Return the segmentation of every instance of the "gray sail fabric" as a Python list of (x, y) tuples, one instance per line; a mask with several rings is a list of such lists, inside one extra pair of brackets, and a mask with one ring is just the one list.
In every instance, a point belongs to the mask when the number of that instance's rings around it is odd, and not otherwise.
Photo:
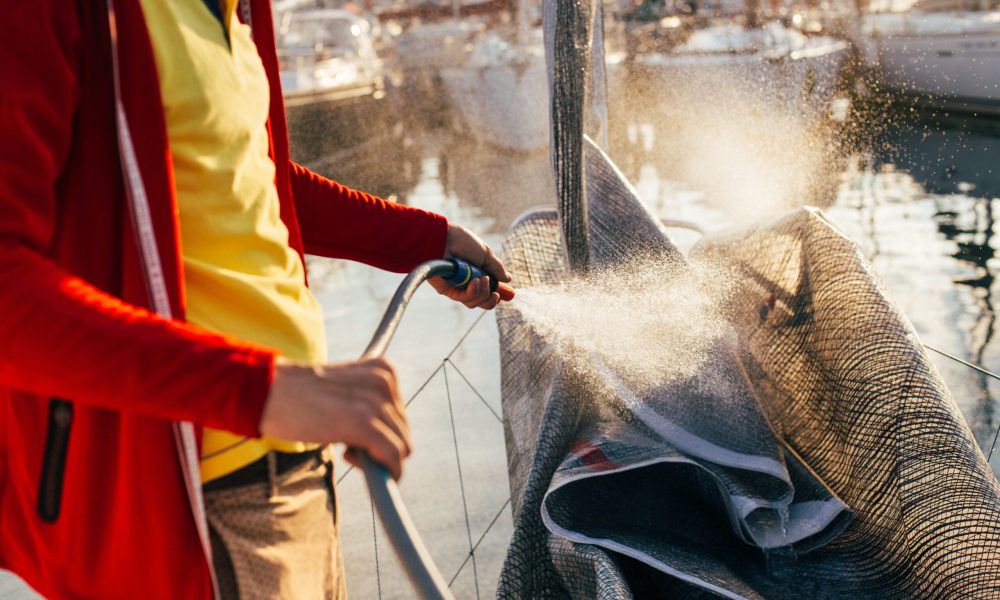
[[(776, 437), (759, 409), (742, 367), (740, 343), (734, 330), (719, 339), (709, 353), (714, 357), (695, 373), (638, 392), (596, 356), (584, 357), (585, 369), (564, 354), (557, 341), (534, 330), (532, 322), (518, 313), (516, 301), (500, 313), (504, 408), (517, 529), (502, 579), (501, 596), (536, 597), (541, 591), (531, 586), (522, 589), (517, 560), (533, 570), (549, 561), (548, 546), (555, 538), (631, 557), (677, 579), (731, 597), (756, 597), (741, 573), (746, 556), (730, 546), (803, 553), (830, 540), (846, 527), (851, 513)], [(591, 199), (591, 267), (598, 273), (639, 256), (672, 266), (663, 275), (694, 276), (675, 267), (684, 261), (595, 145), (586, 143), (587, 179)], [(520, 286), (543, 286), (564, 280), (571, 275), (560, 249), (558, 219), (553, 211), (525, 215), (512, 231), (503, 250)], [(699, 549), (713, 535), (716, 539), (711, 553)], [(570, 545), (559, 552), (572, 554)]]
[[(502, 392), (515, 527), (501, 577), (498, 597), (626, 597), (652, 589), (682, 597), (702, 592), (733, 598), (825, 598), (1000, 597), (1000, 487), (907, 320), (890, 299), (856, 247), (814, 210), (800, 210), (773, 224), (708, 240), (692, 258), (734, 275), (734, 290), (723, 312), (730, 315), (731, 334), (720, 339), (712, 360), (692, 378), (667, 382), (637, 399), (617, 373), (587, 356), (571, 356), (549, 334), (541, 335), (513, 301), (498, 312), (502, 354)], [(597, 273), (638, 256), (659, 255), (665, 264), (684, 261), (597, 148), (587, 145), (587, 179), (591, 202), (591, 263)], [(521, 217), (503, 245), (508, 266), (522, 290), (570, 280), (556, 211), (542, 210)]]
[[(611, 361), (543, 331), (516, 301), (498, 308), (502, 369), (502, 398), (515, 529), (501, 575), (498, 598), (728, 597), (733, 598), (1000, 598), (1000, 487), (908, 322), (885, 291), (858, 249), (814, 210), (801, 209), (776, 222), (708, 239), (687, 259), (679, 253), (608, 158), (593, 143), (573, 138), (554, 123), (553, 156), (559, 210), (540, 210), (523, 215), (508, 232), (503, 255), (518, 287), (530, 291), (589, 277), (622, 277), (617, 267), (641, 257), (654, 280), (693, 278), (707, 269), (728, 274), (734, 292), (724, 297), (725, 332), (712, 341), (708, 360), (695, 371), (639, 387)], [(546, 28), (588, 28), (593, 14), (586, 1), (546, 2)], [(553, 119), (575, 112), (574, 131), (582, 130), (582, 100), (565, 97), (582, 89), (553, 82)], [(576, 30), (564, 52), (588, 52), (589, 32)], [(573, 69), (561, 69), (556, 44), (551, 77), (568, 77), (587, 61), (577, 58)], [(621, 289), (644, 284), (622, 278)], [(664, 373), (673, 357), (664, 355)]]

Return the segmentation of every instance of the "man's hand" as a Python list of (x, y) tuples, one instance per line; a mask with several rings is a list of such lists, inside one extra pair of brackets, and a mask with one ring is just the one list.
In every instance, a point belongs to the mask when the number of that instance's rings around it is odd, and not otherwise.
[[(261, 434), (282, 439), (325, 444), (340, 442), (365, 451), (377, 462), (386, 467), (393, 478), (399, 480), (403, 461), (411, 452), (410, 436), (403, 403), (400, 397), (394, 369), (390, 362), (383, 358), (316, 366), (292, 362), (279, 357), (276, 362), (274, 378), (260, 423)], [(356, 465), (357, 457), (350, 450), (344, 458)]]
[[(453, 257), (462, 259), (480, 268), (502, 282), (510, 282), (511, 278), (501, 261), (495, 256), (491, 248), (477, 236), (460, 225), (449, 224), (444, 258)], [(466, 288), (461, 290), (449, 285), (440, 276), (429, 280), (432, 286), (441, 294), (470, 308), (481, 308), (488, 310), (494, 308), (499, 301), (499, 294), (490, 291), (488, 278), (484, 277), (471, 281)]]

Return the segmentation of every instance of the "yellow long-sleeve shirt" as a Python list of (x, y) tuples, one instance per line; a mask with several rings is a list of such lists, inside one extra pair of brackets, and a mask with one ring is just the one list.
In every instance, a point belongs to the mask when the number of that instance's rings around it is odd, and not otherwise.
[[(318, 363), (326, 360), (322, 312), (306, 285), (302, 261), (288, 243), (288, 232), (279, 215), (279, 201), (274, 182), (275, 167), (268, 154), (268, 138), (265, 126), (269, 107), (268, 82), (248, 28), (234, 17), (235, 0), (226, 0), (221, 8), (225, 28), (202, 0), (140, 0), (152, 42), (159, 77), (177, 193), (188, 320), (195, 324), (278, 349), (285, 357)], [(248, 439), (220, 431), (205, 429), (201, 463), (203, 481), (215, 479), (254, 461), (270, 450), (303, 451), (307, 445), (270, 439)]]

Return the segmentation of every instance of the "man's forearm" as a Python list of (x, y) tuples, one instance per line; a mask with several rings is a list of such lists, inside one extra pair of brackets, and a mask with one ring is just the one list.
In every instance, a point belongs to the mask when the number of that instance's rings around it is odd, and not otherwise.
[(274, 357), (272, 351), (218, 335), (184, 323), (164, 319), (148, 311), (121, 301), (68, 274), (30, 248), (0, 239), (0, 281), (11, 282), (0, 289), (0, 385), (44, 396), (55, 396), (106, 408), (175, 420), (187, 420), (245, 435), (255, 435), (270, 385)]
[(407, 272), (423, 261), (443, 256), (447, 237), (448, 221), (443, 216), (416, 208), (400, 205), (348, 187), (318, 175), (299, 165), (292, 164), (292, 189), (306, 253), (358, 261), (383, 269), (396, 272)]

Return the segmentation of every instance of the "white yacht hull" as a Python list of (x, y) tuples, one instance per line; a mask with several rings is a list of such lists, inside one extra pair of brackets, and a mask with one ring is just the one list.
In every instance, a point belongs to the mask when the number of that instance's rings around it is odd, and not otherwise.
[(848, 43), (830, 38), (811, 38), (803, 48), (784, 54), (769, 54), (762, 52), (736, 54), (716, 53), (678, 55), (674, 54), (650, 53), (637, 58), (633, 68), (645, 77), (650, 90), (657, 94), (659, 108), (669, 113), (683, 113), (697, 104), (700, 110), (711, 104), (725, 104), (728, 111), (737, 103), (747, 111), (782, 109), (786, 112), (809, 118), (825, 115), (839, 83), (840, 73), (848, 54)]
[[(879, 73), (882, 86), (928, 104), (959, 111), (1000, 115), (1000, 12), (986, 13), (994, 26), (983, 26), (983, 17), (977, 17), (977, 13), (948, 13), (928, 15), (870, 15), (868, 23), (866, 57)], [(895, 17), (895, 21), (888, 21), (887, 17)]]

